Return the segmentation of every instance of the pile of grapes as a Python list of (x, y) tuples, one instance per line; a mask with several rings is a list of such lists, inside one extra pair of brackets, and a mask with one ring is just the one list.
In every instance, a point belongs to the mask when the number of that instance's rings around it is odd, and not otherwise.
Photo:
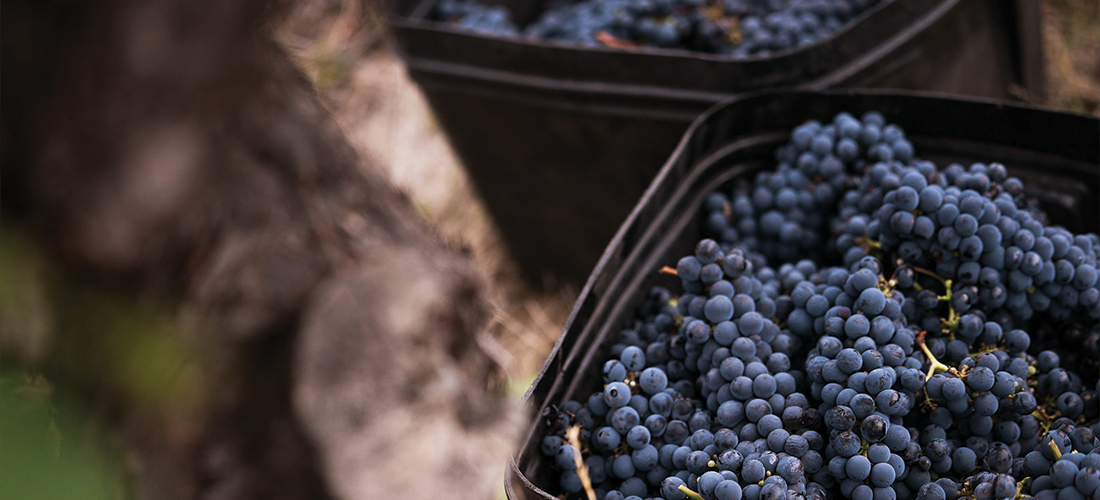
[(1097, 284), (1097, 234), (1076, 234), (1051, 223), (1002, 164), (951, 165), (943, 169), (918, 159), (903, 130), (872, 111), (858, 118), (843, 112), (829, 123), (809, 122), (796, 128), (776, 154), (777, 167), (706, 199), (702, 225), (705, 236), (690, 254), (660, 271), (678, 276), (683, 290), (652, 288), (633, 321), (622, 330), (602, 370), (603, 388), (586, 399), (547, 408), (541, 450), (555, 470), (565, 497), (599, 499), (813, 500), (1100, 499), (1100, 407), (1097, 400), (1100, 352), (1100, 291)]
[(507, 9), (498, 5), (488, 5), (480, 3), (476, 0), (440, 0), (429, 13), (429, 19), (452, 23), (458, 29), (489, 35), (499, 36), (518, 35), (518, 29), (511, 19), (511, 15)]
[[(606, 46), (625, 49), (644, 47), (676, 48), (739, 57), (760, 56), (809, 44), (830, 35), (879, 0), (585, 0), (574, 2), (560, 0), (549, 4), (539, 19), (522, 30), (526, 37), (565, 41), (587, 46)], [(474, 0), (441, 0), (430, 13), (429, 18), (452, 23), (459, 28), (487, 34), (512, 35), (520, 32), (503, 7), (486, 5)]]

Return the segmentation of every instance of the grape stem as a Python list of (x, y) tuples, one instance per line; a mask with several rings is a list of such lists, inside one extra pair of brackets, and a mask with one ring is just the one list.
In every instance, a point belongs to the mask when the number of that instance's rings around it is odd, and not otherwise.
[(681, 485), (677, 488), (687, 496), (695, 500), (704, 500), (700, 494), (693, 491), (685, 485)]
[(663, 266), (658, 272), (661, 274), (671, 275), (674, 276), (678, 276), (678, 273), (676, 269), (668, 266)]
[(879, 279), (877, 288), (882, 291), (889, 297), (893, 294), (894, 291), (897, 286), (897, 282), (896, 278), (892, 276), (888, 281), (885, 277), (880, 277)]
[[(1056, 411), (1051, 415), (1047, 413), (1043, 406), (1040, 405), (1032, 415), (1038, 419), (1043, 427), (1044, 432), (1049, 432), (1052, 422), (1060, 416), (1060, 412)], [(1051, 404), (1049, 401), (1045, 404)]]
[[(575, 461), (578, 476), (586, 493), (588, 500), (596, 500), (596, 495), (591, 483), (591, 481), (587, 467), (583, 461), (580, 453), (574, 453), (574, 463)], [(577, 450), (581, 449), (579, 437), (581, 426), (578, 424), (570, 427), (566, 432), (566, 436), (571, 445)]]
[(945, 294), (938, 297), (939, 300), (948, 302), (948, 306), (949, 310), (947, 319), (941, 319), (942, 329), (949, 334), (950, 340), (955, 340), (955, 331), (957, 330), (958, 324), (960, 318), (958, 314), (950, 304), (953, 293), (952, 286), (952, 280), (943, 280), (945, 288)]
[(1014, 500), (1019, 500), (1030, 496), (1023, 493), (1023, 489), (1024, 487), (1030, 479), (1030, 477), (1026, 477), (1017, 483), (1017, 493), (1014, 497)]
[(952, 291), (951, 284), (952, 284), (951, 280), (942, 280), (945, 287), (945, 294), (938, 297), (939, 300), (944, 301), (949, 301), (952, 297)]
[[(937, 297), (940, 300), (949, 302), (952, 296), (952, 280), (944, 278), (932, 271), (910, 264), (906, 264), (915, 271), (924, 274), (933, 278), (940, 282), (945, 287), (945, 294)], [(949, 333), (951, 340), (954, 340), (954, 331), (957, 327), (959, 318), (957, 312), (949, 306), (949, 317), (945, 320), (941, 320), (945, 330)], [(918, 284), (914, 281), (914, 287), (919, 289)], [(900, 258), (898, 261), (900, 266), (903, 262)]]
[(931, 379), (937, 369), (941, 370), (945, 372), (950, 370), (950, 367), (938, 361), (938, 360), (931, 352), (925, 343), (924, 338), (927, 333), (926, 331), (921, 331), (916, 338), (916, 342), (931, 363), (926, 376), (926, 382)]
[(1048, 446), (1052, 451), (1055, 457), (1055, 461), (1060, 460), (1062, 456), (1062, 453), (1057, 445), (1053, 439), (1048, 443)]
[(932, 400), (929, 394), (928, 393), (927, 388), (924, 388), (923, 391), (925, 399), (925, 401), (929, 408), (934, 411), (937, 407), (937, 406)]
[(881, 250), (882, 246), (879, 242), (872, 239), (868, 237), (857, 237), (856, 242), (869, 254), (873, 250)]
[(942, 277), (936, 273), (918, 266), (915, 266), (911, 264), (906, 264), (916, 271), (922, 273), (935, 279), (946, 286), (946, 280)]
[(1051, 426), (1051, 422), (1046, 414), (1042, 410), (1042, 408), (1037, 408), (1031, 415), (1039, 421), (1043, 433), (1049, 432)]
[(973, 357), (978, 356), (984, 354), (992, 353), (1001, 350), (1005, 350), (1005, 347), (1000, 347), (996, 344), (992, 345), (987, 345), (983, 348), (973, 353), (969, 353), (967, 357)]
[(972, 478), (968, 478), (961, 484), (959, 489), (956, 494), (956, 498), (963, 497), (972, 497), (972, 491), (970, 482)]

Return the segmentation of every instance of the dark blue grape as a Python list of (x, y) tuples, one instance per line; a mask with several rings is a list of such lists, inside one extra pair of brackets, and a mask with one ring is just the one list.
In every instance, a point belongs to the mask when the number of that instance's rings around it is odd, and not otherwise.
[(775, 394), (776, 388), (776, 380), (772, 375), (765, 373), (757, 376), (752, 382), (753, 392), (756, 397), (766, 399)]
[(603, 394), (604, 401), (609, 407), (614, 409), (625, 406), (630, 401), (631, 393), (629, 386), (622, 382), (612, 382), (605, 387)]
[(1079, 471), (1078, 466), (1069, 460), (1057, 460), (1050, 469), (1050, 476), (1052, 483), (1055, 488), (1064, 488), (1073, 486)]
[(755, 312), (748, 312), (739, 319), (738, 327), (742, 335), (748, 336), (760, 334), (764, 328), (764, 318)]
[(880, 488), (891, 486), (895, 479), (895, 470), (889, 463), (880, 463), (872, 466), (869, 477), (870, 484)]
[(558, 466), (559, 467), (566, 470), (572, 470), (576, 468), (575, 457), (580, 457), (580, 452), (571, 445), (565, 444), (561, 446), (556, 454), (555, 461)]
[(1072, 419), (1080, 415), (1084, 409), (1084, 403), (1081, 397), (1075, 392), (1068, 391), (1061, 394), (1056, 401), (1056, 408), (1062, 415)]
[(873, 443), (881, 441), (886, 435), (888, 430), (889, 424), (888, 420), (877, 414), (873, 414), (864, 419), (860, 426), (860, 435), (867, 441)]
[(678, 488), (682, 486), (687, 486), (685, 481), (675, 476), (669, 476), (662, 481), (660, 487), (660, 492), (662, 497), (668, 500), (684, 500), (687, 496)]
[(620, 360), (627, 370), (634, 372), (642, 370), (645, 366), (646, 358), (644, 350), (636, 346), (627, 346), (622, 352)]
[(868, 478), (871, 472), (872, 467), (870, 461), (865, 457), (861, 455), (855, 455), (848, 460), (845, 466), (845, 471), (848, 477), (858, 481), (862, 481)]
[[(715, 500), (741, 500), (742, 498), (743, 491), (739, 483), (734, 480), (724, 480), (715, 487), (714, 496)], [(665, 498), (670, 498), (666, 496)]]
[(632, 449), (639, 449), (649, 445), (651, 437), (649, 429), (643, 425), (637, 425), (629, 430), (626, 437), (627, 443)]
[(943, 382), (942, 391), (943, 397), (949, 400), (959, 400), (967, 397), (966, 390), (966, 384), (961, 379), (955, 378), (950, 378)]
[(980, 392), (990, 390), (993, 386), (995, 382), (995, 375), (993, 371), (984, 366), (979, 366), (969, 371), (967, 375), (966, 383), (971, 390)]
[(947, 496), (943, 487), (938, 482), (927, 482), (920, 487), (917, 493), (917, 500), (947, 500)]
[(764, 465), (758, 460), (754, 459), (745, 461), (741, 471), (741, 478), (745, 481), (751, 483), (756, 483), (764, 479), (766, 471)]
[[(846, 336), (853, 339), (864, 336), (870, 333), (871, 325), (871, 321), (864, 315), (858, 314), (854, 314), (847, 319), (844, 327)], [(883, 299), (883, 306), (885, 302)]]
[(699, 280), (703, 265), (693, 256), (686, 256), (679, 260), (676, 268), (678, 277), (686, 281), (695, 281)]
[(704, 314), (708, 322), (716, 324), (732, 319), (734, 315), (734, 305), (730, 298), (724, 295), (716, 295), (705, 302)]
[(603, 374), (605, 382), (622, 382), (625, 378), (627, 374), (627, 368), (618, 360), (608, 360), (603, 366)]
[[(711, 239), (703, 239), (696, 245), (694, 257), (703, 265), (715, 263), (721, 255), (721, 250), (719, 244), (715, 241)], [(720, 210), (723, 207), (719, 206)]]

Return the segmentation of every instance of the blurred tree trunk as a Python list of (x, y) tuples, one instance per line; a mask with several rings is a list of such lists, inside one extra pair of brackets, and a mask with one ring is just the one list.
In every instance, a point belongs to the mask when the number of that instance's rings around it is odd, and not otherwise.
[[(3, 115), (0, 131), (3, 218), (45, 247), (73, 293), (51, 294), (53, 311), (61, 311), (42, 359), (29, 361), (60, 383), (78, 387), (111, 421), (127, 454), (126, 465), (138, 498), (487, 498), (500, 491), (499, 478), (514, 437), (515, 410), (502, 394), (500, 370), (486, 351), (488, 310), (482, 281), (461, 251), (448, 247), (419, 217), (409, 200), (355, 154), (306, 81), (272, 40), (268, 25), (286, 6), (262, 0), (101, 0), (89, 2), (8, 2), (2, 19)], [(105, 308), (163, 305), (172, 328), (136, 336), (169, 335), (189, 346), (184, 371), (198, 372), (197, 404), (154, 408), (125, 394), (107, 374), (119, 360), (87, 355), (102, 352)]]

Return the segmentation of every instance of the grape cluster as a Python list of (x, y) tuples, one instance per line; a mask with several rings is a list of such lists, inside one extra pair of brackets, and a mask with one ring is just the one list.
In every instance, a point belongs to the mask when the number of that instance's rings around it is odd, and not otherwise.
[[(1096, 349), (1100, 335), (1096, 264), (1100, 242), (1095, 234), (1076, 234), (1053, 224), (1024, 194), (1022, 183), (998, 164), (951, 165), (942, 170), (918, 158), (904, 131), (873, 112), (858, 117), (843, 112), (828, 123), (809, 122), (793, 130), (790, 141), (776, 152), (776, 168), (704, 200), (703, 235), (692, 253), (660, 271), (678, 278), (680, 294), (659, 286), (650, 291), (632, 323), (623, 328), (602, 371), (603, 387), (583, 402), (571, 401), (548, 410), (542, 452), (556, 461), (562, 490), (579, 496), (586, 486), (574, 463), (582, 456), (590, 486), (599, 499), (735, 500), (784, 499), (924, 500), (1050, 498), (1100, 499), (1100, 404)], [(562, 438), (571, 426), (580, 426), (576, 442)]]
[[(879, 163), (870, 168), (868, 177), (880, 179), (852, 197), (852, 204), (841, 208), (841, 214), (852, 214), (847, 220), (847, 238), (838, 239), (838, 249), (853, 259), (868, 252), (895, 255), (917, 274), (927, 270), (949, 285), (949, 307), (958, 314), (980, 311), (1006, 328), (1031, 319), (1036, 313), (1049, 312), (1052, 319), (1063, 322), (1076, 312), (1094, 320), (1100, 316), (1100, 292), (1097, 288), (1096, 252), (1100, 245), (1095, 234), (1075, 235), (1063, 228), (1046, 224), (1042, 213), (1017, 208), (1025, 204), (1019, 179), (1008, 176), (1004, 165), (973, 164), (968, 169), (952, 164), (939, 175), (929, 176), (911, 165)], [(921, 306), (918, 299), (912, 319), (919, 322), (929, 317), (938, 319), (942, 311)], [(929, 331), (938, 330), (934, 324), (928, 324)]]
[[(880, 162), (913, 162), (913, 148), (900, 127), (887, 123), (879, 112), (867, 112), (858, 120), (848, 113), (841, 113), (830, 123), (809, 122), (794, 129), (790, 142), (776, 151), (777, 168), (773, 171), (759, 173), (754, 180), (738, 183), (730, 198), (718, 191), (707, 200), (707, 216), (703, 234), (723, 242), (741, 244), (782, 261), (819, 257), (824, 244), (833, 242), (827, 237), (834, 230), (829, 226), (837, 217), (838, 206), (847, 207), (853, 203), (853, 195), (860, 192), (877, 191), (879, 176), (861, 176), (868, 166)], [(924, 171), (934, 171), (932, 164), (920, 163), (919, 168)], [(836, 243), (846, 248), (848, 240), (841, 238)], [(844, 261), (849, 265), (861, 255)], [(827, 254), (836, 252), (829, 247)]]
[(1100, 454), (1094, 431), (1087, 427), (1075, 427), (1072, 423), (1063, 421), (1057, 428), (1046, 433), (1037, 449), (1027, 453), (1023, 458), (1014, 464), (1017, 474), (1026, 474), (1033, 479), (1029, 486), (1029, 492), (1039, 500), (1066, 498), (1097, 498), (1100, 494)]
[(520, 31), (511, 18), (510, 12), (504, 6), (483, 4), (475, 0), (439, 0), (427, 16), (431, 19), (450, 23), (459, 29), (483, 34), (500, 36), (517, 35)]
[[(878, 0), (584, 0), (577, 2), (562, 1), (549, 3), (539, 18), (522, 30), (525, 37), (564, 41), (587, 46), (608, 46), (616, 48), (656, 47), (681, 49), (726, 55), (736, 58), (765, 55), (810, 44), (831, 34), (875, 4)], [(429, 16), (433, 19), (451, 22), (462, 29), (472, 29), (491, 34), (508, 35), (517, 33), (513, 24), (486, 22), (489, 13), (494, 20), (499, 19), (496, 8), (481, 5), (472, 0), (442, 0)]]

